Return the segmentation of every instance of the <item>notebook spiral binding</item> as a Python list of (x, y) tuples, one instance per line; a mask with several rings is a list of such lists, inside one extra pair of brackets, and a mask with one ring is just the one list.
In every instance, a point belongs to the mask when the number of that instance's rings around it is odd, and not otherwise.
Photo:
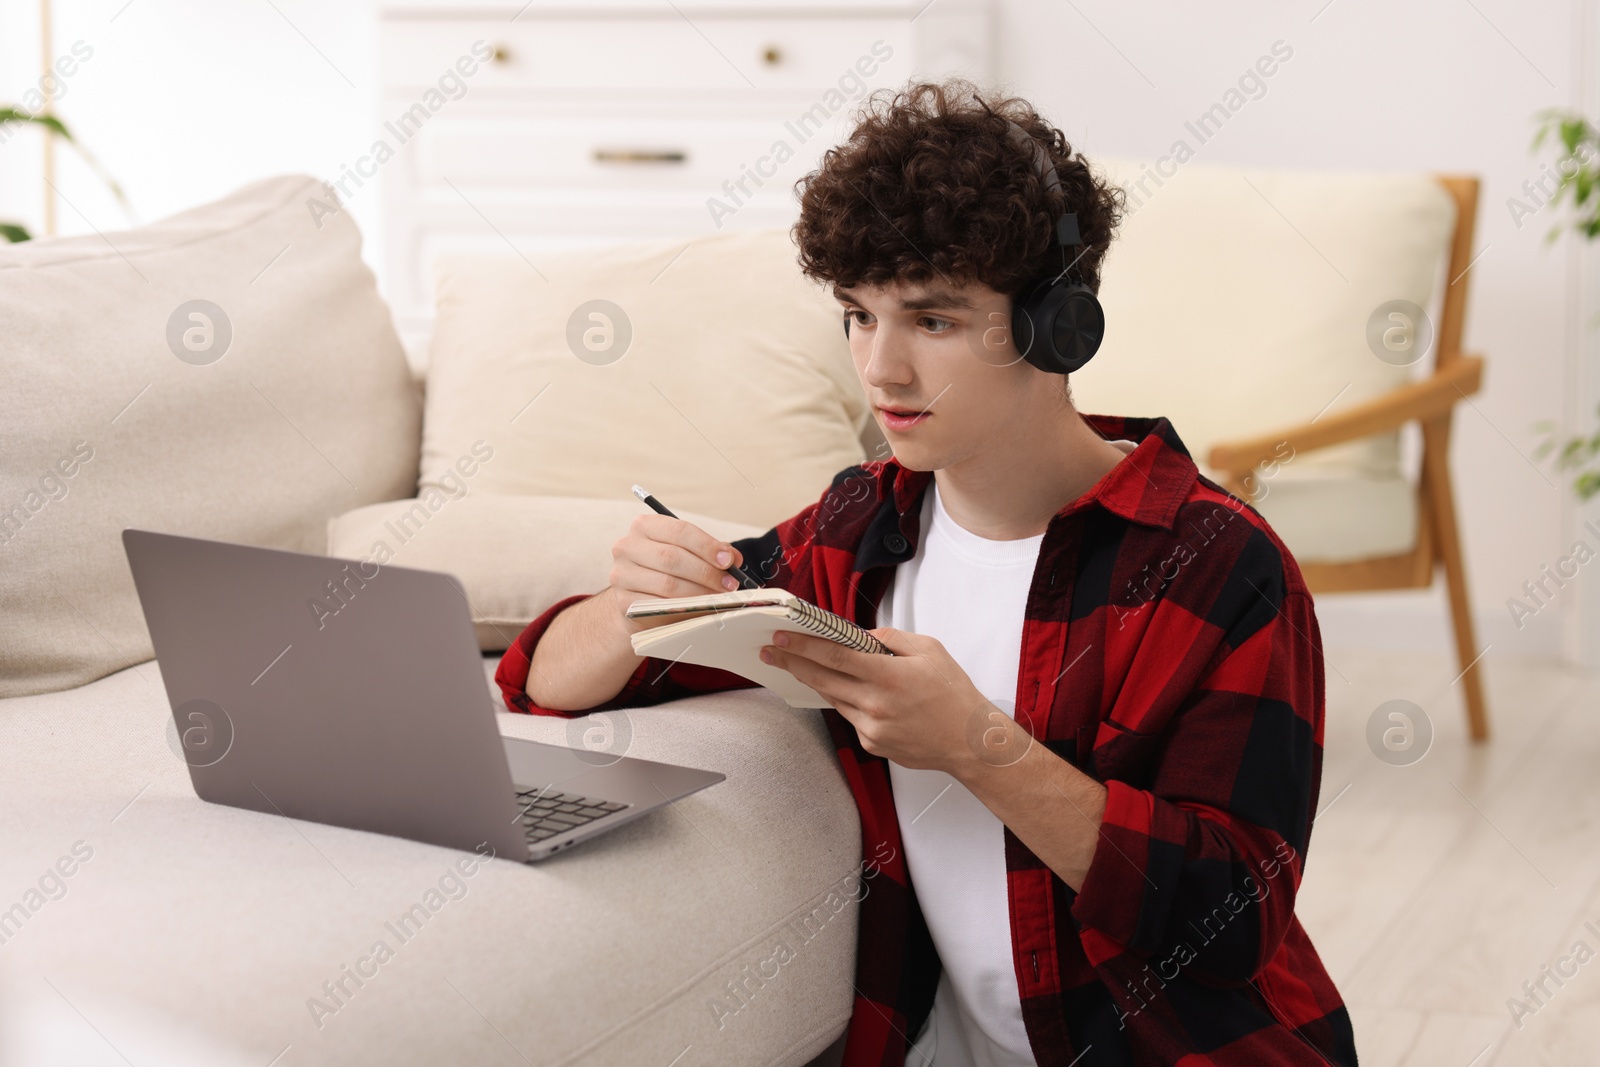
[(819, 635), (827, 637), (858, 651), (882, 654), (892, 654), (888, 648), (868, 631), (845, 618), (807, 602), (791, 605), (791, 618)]

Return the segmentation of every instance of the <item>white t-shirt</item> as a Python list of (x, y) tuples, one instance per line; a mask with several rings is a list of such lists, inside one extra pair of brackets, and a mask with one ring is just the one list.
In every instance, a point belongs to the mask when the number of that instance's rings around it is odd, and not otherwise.
[[(946, 772), (904, 768), (890, 761), (890, 778), (905, 856), (915, 891), (944, 970), (927, 1033), (907, 1058), (907, 1067), (924, 1067), (926, 1050), (936, 1043), (935, 1067), (1031, 1067), (1036, 1064), (1024, 1026), (1012, 946), (1002, 823), (973, 794)], [(1044, 534), (1004, 542), (981, 537), (958, 525), (943, 508), (934, 480), (924, 495), (916, 556), (897, 566), (881, 599), (876, 624), (936, 637), (971, 679), (978, 691), (1001, 711), (1013, 717), (1026, 603)], [(1112, 441), (1125, 455), (1136, 447), (1134, 441)]]
[[(959, 1021), (935, 1020), (942, 1040), (935, 1058), (940, 1066), (962, 1063), (962, 1053), (969, 1050), (974, 1067), (1031, 1067), (1035, 1062), (1024, 1026), (1012, 949), (1002, 823), (967, 789), (944, 771), (905, 768), (890, 762), (890, 778), (904, 851), (917, 897), (947, 977)], [(918, 548), (915, 557), (898, 565), (880, 602), (877, 624), (938, 638), (985, 698), (1007, 714), (1013, 714), (1025, 605), (1043, 535), (1002, 542), (980, 537), (957, 525), (941, 505), (934, 481), (924, 496)], [(948, 1035), (963, 1033), (968, 1050), (948, 1048)]]

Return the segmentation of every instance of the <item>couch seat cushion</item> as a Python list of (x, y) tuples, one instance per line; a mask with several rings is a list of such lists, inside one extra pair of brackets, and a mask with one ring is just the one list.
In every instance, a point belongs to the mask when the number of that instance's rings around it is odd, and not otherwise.
[[(453, 573), (464, 586), (481, 650), (505, 650), (529, 623), (555, 602), (577, 593), (592, 593), (609, 586), (613, 543), (626, 534), (634, 517), (651, 511), (635, 497), (610, 500), (542, 496), (514, 497), (485, 495), (472, 491), (472, 478), (461, 481), (460, 495), (424, 492), (423, 497), (368, 505), (343, 514), (329, 522), (327, 553), (333, 556), (402, 566)], [(765, 532), (760, 528), (674, 508), (676, 515), (729, 542)]]
[[(804, 1064), (843, 1031), (852, 1007), (860, 845), (858, 816), (818, 712), (791, 709), (762, 689), (728, 691), (605, 716), (632, 734), (628, 754), (722, 771), (728, 780), (535, 866), (494, 858), (463, 875), (457, 864), (475, 854), (202, 802), (166, 734), (172, 722), (157, 664), (150, 661), (78, 689), (0, 702), (0, 746), (9, 756), (0, 784), (0, 820), (8, 829), (0, 870), (10, 922), (0, 930), (0, 1063), (97, 1063), (109, 1055), (88, 1025), (95, 1022), (132, 1062), (262, 1066), (292, 1045), (285, 1064), (458, 1063), (669, 1064), (691, 1045), (696, 1063)], [(599, 721), (500, 714), (502, 733), (560, 744)], [(75, 846), (91, 855), (66, 877), (41, 880)], [(427, 916), (403, 941), (389, 926), (415, 905)], [(492, 656), (484, 660), (484, 705), (495, 705)], [(391, 958), (361, 965), (383, 940)], [(369, 972), (358, 986), (345, 967)], [(335, 1001), (324, 982), (347, 988)]]

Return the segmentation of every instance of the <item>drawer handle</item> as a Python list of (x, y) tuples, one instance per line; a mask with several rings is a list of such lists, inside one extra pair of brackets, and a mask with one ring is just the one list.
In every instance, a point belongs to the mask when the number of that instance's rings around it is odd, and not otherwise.
[(511, 55), (509, 48), (501, 44), (492, 45), (491, 62), (498, 64), (503, 64), (510, 61)]
[(594, 161), (603, 164), (632, 165), (670, 163), (674, 164), (686, 162), (686, 152), (679, 150), (613, 149), (595, 149), (593, 155)]
[(776, 66), (782, 62), (783, 57), (779, 48), (774, 45), (767, 45), (763, 51), (762, 58), (766, 65), (771, 66)]

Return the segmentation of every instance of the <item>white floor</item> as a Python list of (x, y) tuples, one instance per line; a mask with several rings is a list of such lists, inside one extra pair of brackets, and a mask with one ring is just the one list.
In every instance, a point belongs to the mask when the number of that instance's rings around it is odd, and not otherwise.
[[(1507, 1067), (1600, 1064), (1600, 678), (1557, 664), (1486, 656), (1482, 662), (1493, 736), (1483, 745), (1469, 743), (1453, 658), (1328, 649), (1326, 653), (1328, 710), (1322, 790), (1297, 911), (1349, 1007), (1362, 1067)], [(1381, 703), (1396, 698), (1413, 701), (1427, 713), (1436, 733), (1426, 756), (1406, 767), (1377, 759), (1366, 740), (1367, 720)], [(1542, 981), (1545, 989), (1530, 1000), (1522, 985)], [(1508, 1000), (1538, 1009), (1514, 1017)]]

